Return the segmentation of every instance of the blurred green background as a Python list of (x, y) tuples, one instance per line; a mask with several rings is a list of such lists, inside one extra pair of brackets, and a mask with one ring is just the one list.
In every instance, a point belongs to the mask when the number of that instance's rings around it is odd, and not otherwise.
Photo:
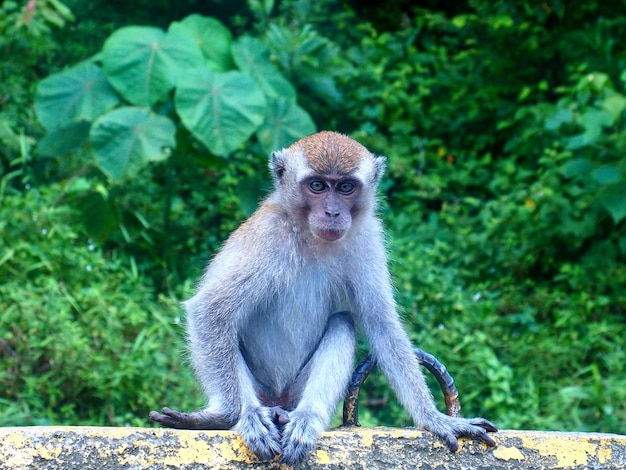
[[(437, 356), (455, 377), (465, 416), (482, 415), (504, 428), (626, 432), (626, 8), (621, 2), (577, 1), (356, 2), (288, 0), (282, 1), (116, 1), (34, 0), (1, 2), (0, 8), (0, 425), (148, 425), (147, 413), (164, 405), (191, 410), (205, 405), (185, 357), (184, 318), (178, 303), (189, 295), (204, 266), (232, 230), (251, 213), (270, 187), (266, 163), (269, 152), (319, 129), (342, 131), (388, 159), (389, 166), (381, 188), (381, 214), (387, 227), (392, 270), (401, 312), (415, 344)], [(382, 376), (374, 373), (361, 395), (361, 422), (365, 425), (411, 425)]]

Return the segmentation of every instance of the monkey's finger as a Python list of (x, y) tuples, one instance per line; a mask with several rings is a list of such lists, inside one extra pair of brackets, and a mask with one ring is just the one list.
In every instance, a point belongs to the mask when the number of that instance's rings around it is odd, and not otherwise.
[(293, 466), (304, 459), (310, 454), (315, 447), (315, 439), (300, 440), (296, 439), (292, 439), (292, 436), (288, 436), (283, 439), (283, 446), (282, 453), (279, 458), (279, 462), (291, 466)]
[(278, 425), (284, 425), (290, 422), (289, 413), (280, 406), (270, 408), (270, 415), (273, 422)]
[(265, 408), (259, 408), (255, 410), (249, 410), (242, 416), (235, 429), (242, 435), (248, 446), (261, 460), (270, 460), (281, 452), (280, 437), (279, 431), (271, 419), (269, 410)]

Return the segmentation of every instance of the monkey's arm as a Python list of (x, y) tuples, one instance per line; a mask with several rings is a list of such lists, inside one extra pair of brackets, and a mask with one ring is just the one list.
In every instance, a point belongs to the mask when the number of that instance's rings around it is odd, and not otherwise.
[[(370, 266), (360, 271), (364, 273), (354, 285), (358, 314), (361, 325), (369, 341), (371, 349), (380, 366), (387, 376), (400, 401), (412, 416), (416, 426), (434, 433), (444, 440), (451, 451), (456, 451), (458, 447), (457, 437), (472, 436), (480, 439), (490, 446), (494, 446), (495, 442), (486, 432), (496, 432), (495, 425), (482, 418), (467, 419), (448, 416), (438, 411), (423, 376), (417, 359), (414, 354), (408, 337), (400, 322), (397, 312), (388, 271), (385, 263), (378, 262), (376, 266)], [(383, 259), (382, 254), (369, 259)], [(381, 245), (378, 250), (384, 250)]]
[(333, 413), (345, 392), (354, 363), (355, 337), (354, 325), (349, 312), (340, 312), (330, 318), (324, 335), (313, 355), (301, 373), (300, 383), (295, 387), (302, 387), (301, 398), (296, 408), (289, 413), (289, 421), (285, 426), (282, 434), (283, 452), (280, 461), (289, 465), (293, 465), (301, 460), (315, 448), (317, 436), (328, 427)]

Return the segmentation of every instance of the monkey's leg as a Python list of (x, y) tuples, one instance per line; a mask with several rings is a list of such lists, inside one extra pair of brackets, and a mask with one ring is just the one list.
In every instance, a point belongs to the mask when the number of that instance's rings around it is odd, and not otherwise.
[[(167, 408), (163, 408), (161, 413), (153, 411), (149, 414), (150, 419), (164, 426), (180, 429), (192, 429), (225, 430), (230, 429), (238, 422), (242, 407), (242, 399), (239, 384), (240, 376), (237, 372), (241, 366), (237, 358), (239, 351), (227, 343), (227, 334), (198, 335), (198, 328), (194, 328), (190, 333), (191, 342), (190, 347), (193, 365), (199, 382), (209, 402), (209, 406), (205, 409), (187, 413)], [(189, 317), (189, 325), (191, 325), (193, 317)], [(223, 365), (228, 362), (228, 367)]]
[(302, 371), (295, 387), (301, 390), (301, 398), (295, 410), (289, 413), (289, 422), (285, 425), (282, 437), (283, 452), (280, 461), (287, 464), (292, 465), (300, 461), (314, 449), (318, 435), (327, 428), (338, 403), (344, 396), (354, 363), (355, 340), (355, 328), (349, 313), (342, 312), (332, 316), (329, 320), (325, 334), (313, 355)]
[(237, 421), (227, 418), (218, 411), (214, 411), (211, 407), (205, 410), (200, 410), (188, 413), (177, 411), (166, 407), (162, 409), (163, 414), (153, 411), (149, 414), (150, 419), (164, 426), (181, 429), (227, 430), (233, 428), (240, 433), (250, 449), (261, 459), (267, 460), (272, 458), (281, 451), (279, 427), (289, 421), (288, 413), (280, 407), (269, 408), (262, 406), (255, 394), (251, 375), (244, 359), (240, 355), (239, 360), (241, 400), (243, 404), (240, 416)]

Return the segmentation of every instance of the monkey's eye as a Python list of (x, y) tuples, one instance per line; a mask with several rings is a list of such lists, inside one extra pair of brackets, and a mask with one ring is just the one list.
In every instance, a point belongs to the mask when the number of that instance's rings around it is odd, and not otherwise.
[(343, 181), (337, 185), (337, 190), (341, 193), (345, 194), (349, 194), (354, 191), (354, 190), (356, 186), (354, 182), (350, 181)]
[(318, 193), (323, 192), (327, 187), (325, 183), (323, 181), (319, 180), (313, 180), (309, 183), (309, 187), (313, 192)]

